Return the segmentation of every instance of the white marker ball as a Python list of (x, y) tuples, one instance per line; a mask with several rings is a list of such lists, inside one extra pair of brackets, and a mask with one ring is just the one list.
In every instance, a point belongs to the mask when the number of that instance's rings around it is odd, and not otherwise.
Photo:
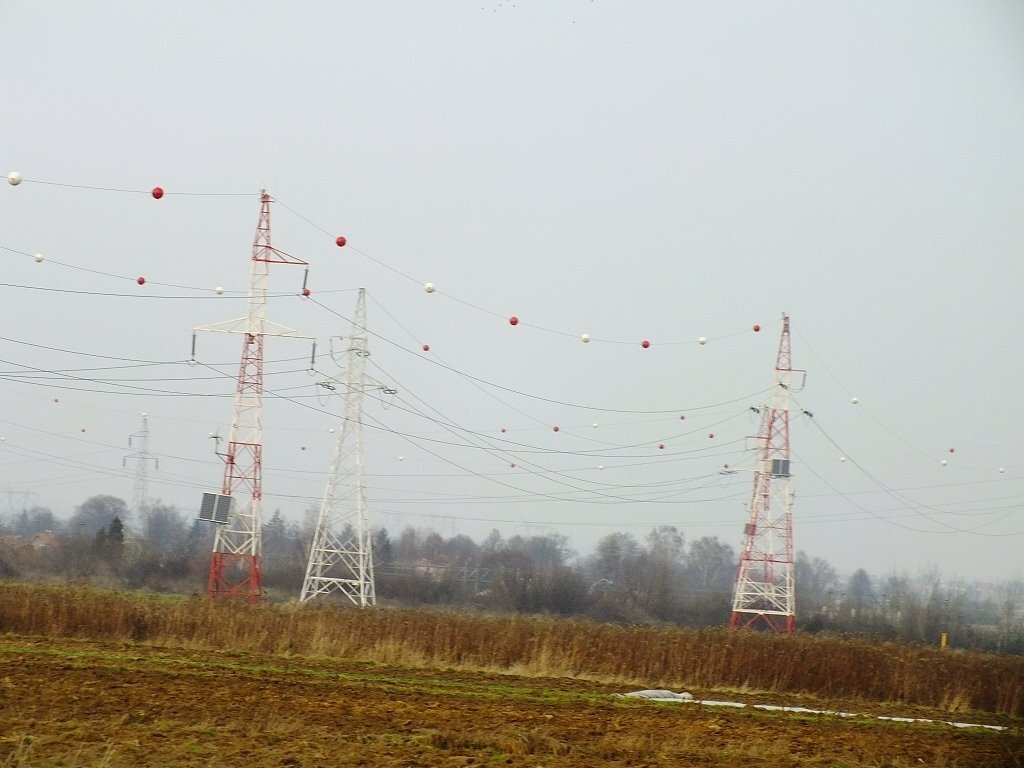
[(38, 263), (43, 262), (44, 258), (43, 254), (39, 253), (35, 253), (33, 256), (34, 261)]
[(589, 343), (590, 339), (590, 335), (586, 333), (583, 333), (580, 338), (583, 343)]
[(335, 431), (335, 429), (334, 428), (330, 428), (329, 431), (329, 433), (333, 434)]
[(940, 462), (941, 467), (942, 466), (946, 466), (948, 465), (948, 461), (944, 459)]
[(850, 398), (850, 402), (855, 405), (859, 403), (859, 398), (855, 396)]
[(702, 336), (698, 338), (698, 344), (703, 345), (707, 344), (707, 338)]
[(405, 461), (404, 460), (404, 456), (398, 456), (398, 460), (401, 462)]
[(7, 178), (9, 185), (16, 186), (20, 184), (22, 180), (21, 174), (15, 171), (13, 171), (8, 174)]
[(215, 289), (215, 293), (218, 295), (222, 295), (224, 292), (224, 288), (218, 285)]
[(997, 470), (1001, 474), (1005, 473), (1005, 468), (1001, 467)]
[(604, 465), (598, 465), (597, 469), (602, 470), (604, 469)]
[(597, 422), (593, 422), (591, 425), (592, 428), (598, 428), (599, 424)]
[(840, 457), (840, 461), (841, 463), (845, 463), (847, 461), (846, 457)]
[(431, 282), (429, 282), (424, 285), (424, 290), (428, 293), (432, 293), (436, 290), (435, 285)]
[(148, 417), (146, 412), (142, 412), (141, 415), (144, 418)]

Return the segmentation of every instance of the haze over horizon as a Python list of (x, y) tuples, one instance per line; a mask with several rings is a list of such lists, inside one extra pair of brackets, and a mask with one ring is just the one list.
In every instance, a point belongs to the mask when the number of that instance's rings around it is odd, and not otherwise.
[(0, 257), (4, 265), (0, 344), (0, 487), (11, 509), (39, 504), (63, 517), (100, 492), (130, 500), (135, 476), (127, 442), (146, 412), (159, 470), (150, 472), (150, 497), (194, 515), (203, 492), (220, 488), (222, 468), (209, 434), (227, 435), (240, 345), (238, 337), (200, 333), (191, 366), (193, 328), (245, 315), (249, 260), (262, 187), (273, 196), (273, 243), (311, 266), (271, 268), (269, 317), (310, 339), (267, 338), (263, 512), (298, 520), (322, 495), (343, 404), (325, 384), (339, 369), (359, 287), (368, 290), (369, 375), (398, 393), (367, 396), (365, 434), (371, 523), (396, 531), (408, 524), (472, 536), (563, 532), (582, 554), (613, 530), (643, 538), (656, 525), (674, 525), (690, 540), (708, 535), (739, 550), (750, 497), (758, 408), (770, 389), (783, 311), (791, 317), (793, 364), (809, 372), (792, 417), (794, 546), (848, 574), (860, 566), (877, 575), (937, 567), (947, 579), (1020, 579), (1024, 521), (1023, 360), (1020, 351), (1024, 178), (1024, 7), (1013, 2), (855, 4), (649, 2), (305, 3), (67, 4), (58, 13), (18, 0), (0, 7), (8, 53), (0, 131), (0, 175), (18, 171), (25, 181), (0, 185)]

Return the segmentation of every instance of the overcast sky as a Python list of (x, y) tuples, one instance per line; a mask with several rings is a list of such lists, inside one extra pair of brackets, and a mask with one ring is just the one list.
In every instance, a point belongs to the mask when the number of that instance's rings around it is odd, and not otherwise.
[(842, 573), (863, 566), (876, 575), (939, 567), (947, 578), (1000, 579), (1024, 574), (1024, 362), (1021, 351), (1024, 226), (1024, 6), (1017, 2), (743, 3), (516, 0), (512, 2), (88, 2), (49, 4), (10, 0), (0, 3), (6, 63), (0, 81), (0, 174), (18, 171), (26, 182), (0, 187), (0, 437), (0, 514), (40, 503), (63, 517), (95, 493), (131, 499), (136, 465), (122, 461), (146, 411), (159, 470), (150, 473), (149, 495), (194, 515), (204, 490), (220, 490), (222, 467), (208, 434), (227, 435), (241, 340), (214, 333), (197, 338), (198, 365), (188, 365), (194, 327), (243, 315), (260, 188), (273, 195), (273, 244), (310, 263), (306, 301), (301, 267), (273, 267), (268, 317), (317, 339), (316, 371), (309, 371), (310, 341), (270, 338), (266, 345), (264, 511), (298, 519), (322, 494), (342, 404), (316, 383), (338, 373), (328, 339), (348, 333), (358, 286), (367, 288), (372, 376), (399, 394), (367, 397), (365, 441), (372, 523), (394, 531), (412, 524), (452, 535), (565, 533), (583, 554), (612, 530), (643, 537), (655, 525), (676, 525), (690, 539), (715, 535), (739, 551), (753, 480), (750, 441), (771, 382), (783, 311), (791, 315), (793, 364), (808, 371), (792, 417), (794, 547), (831, 561)]

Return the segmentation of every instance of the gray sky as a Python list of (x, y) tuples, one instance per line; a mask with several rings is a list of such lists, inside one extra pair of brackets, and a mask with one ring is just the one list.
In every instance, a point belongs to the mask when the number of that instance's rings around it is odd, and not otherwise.
[[(783, 310), (792, 316), (794, 364), (809, 371), (799, 404), (815, 417), (793, 416), (795, 546), (849, 571), (861, 565), (877, 575), (937, 566), (949, 577), (992, 579), (1022, 575), (1024, 476), (1021, 250), (1024, 245), (1024, 7), (1015, 2), (776, 3), (550, 2), (65, 3), (9, 2), (0, 5), (6, 64), (1, 82), (0, 173), (18, 171), (30, 182), (0, 188), (1, 334), (0, 488), (10, 505), (44, 504), (62, 516), (97, 492), (131, 498), (134, 474), (121, 463), (146, 411), (160, 470), (151, 474), (150, 495), (194, 513), (202, 491), (219, 489), (222, 470), (207, 434), (227, 431), (241, 340), (212, 333), (198, 339), (199, 366), (187, 366), (193, 327), (242, 315), (260, 187), (282, 202), (273, 209), (274, 245), (310, 262), (311, 301), (301, 300), (302, 269), (273, 268), (269, 317), (318, 339), (320, 373), (335, 374), (327, 338), (347, 333), (358, 286), (367, 288), (372, 375), (400, 389), (397, 399), (367, 400), (366, 450), (373, 524), (430, 526), (444, 534), (565, 532), (584, 553), (607, 532), (676, 524), (690, 539), (715, 534), (738, 550), (751, 489), (753, 454), (744, 450), (771, 379)], [(297, 519), (323, 492), (340, 407), (307, 371), (308, 341), (268, 340), (264, 508)], [(165, 198), (65, 186), (168, 190)]]

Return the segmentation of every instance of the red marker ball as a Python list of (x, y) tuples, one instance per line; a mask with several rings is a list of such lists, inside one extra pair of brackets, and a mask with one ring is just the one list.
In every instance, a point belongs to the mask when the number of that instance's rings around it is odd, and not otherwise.
[(723, 464), (723, 468), (727, 469), (729, 468), (729, 464), (727, 463), (725, 464)]
[(560, 428), (557, 425), (553, 427), (553, 431), (555, 432), (559, 432)]
[(761, 328), (759, 324), (755, 324), (754, 326), (753, 324), (753, 331), (755, 332), (759, 332)]
[(649, 348), (650, 346), (650, 341), (648, 340), (643, 340), (641, 344), (641, 346), (645, 349)]
[(81, 430), (79, 430), (83, 433), (87, 431), (86, 430), (85, 428), (81, 428)]
[(665, 447), (663, 443), (660, 443), (658, 446), (659, 449), (664, 449), (664, 447)]
[(302, 451), (305, 451), (307, 447), (303, 446), (301, 448)]
[(58, 403), (59, 401), (59, 399), (58, 398), (54, 398), (53, 401), (54, 403)]
[(954, 448), (950, 448), (949, 451), (950, 454), (955, 453), (955, 449)]
[(519, 318), (516, 316), (511, 316), (509, 319), (509, 324), (513, 326), (516, 326), (519, 322)]
[(512, 463), (514, 464), (510, 464), (511, 469), (512, 468), (516, 468), (516, 464)]
[(429, 344), (423, 344), (421, 349), (425, 352), (429, 352), (430, 348)]
[(709, 433), (708, 437), (709, 439), (713, 439), (714, 437), (714, 433)]
[(343, 247), (347, 244), (347, 239), (343, 236), (338, 236), (335, 242), (338, 247)]
[(311, 293), (310, 289), (306, 288), (305, 287), (302, 291), (302, 295), (305, 297), (310, 297)]
[(136, 282), (140, 285), (144, 285), (146, 281), (145, 277), (139, 276), (141, 277), (138, 277)]
[(506, 433), (507, 431), (507, 429), (503, 427), (500, 431), (502, 432), (500, 433)]
[(685, 415), (680, 415), (680, 420), (684, 420), (686, 419)]
[(152, 189), (151, 194), (153, 198), (158, 200), (162, 198), (164, 194), (164, 190), (158, 186)]

